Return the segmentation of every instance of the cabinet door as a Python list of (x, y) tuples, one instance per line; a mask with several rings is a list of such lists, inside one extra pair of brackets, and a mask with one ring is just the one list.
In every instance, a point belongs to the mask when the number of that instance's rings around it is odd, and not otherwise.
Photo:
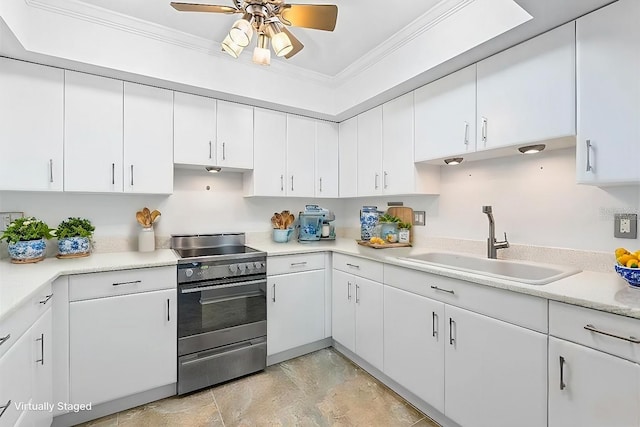
[(222, 101), (217, 101), (217, 162), (218, 166), (243, 169), (252, 169), (254, 160), (253, 149), (253, 128), (254, 110), (252, 106)]
[(333, 339), (354, 353), (355, 351), (355, 276), (334, 269), (332, 273), (332, 335)]
[(215, 151), (216, 125), (216, 99), (179, 92), (174, 92), (174, 114), (173, 118), (174, 128), (174, 149), (173, 153), (174, 163), (194, 165), (215, 165), (217, 160)]
[(539, 333), (468, 311), (447, 305), (445, 309), (446, 320), (445, 355), (445, 415), (459, 424), (465, 426), (491, 427), (496, 426), (544, 426), (547, 421), (547, 336)]
[(149, 193), (170, 194), (173, 190), (173, 92), (163, 89), (126, 82), (124, 86), (124, 191), (132, 193)]
[(383, 156), (382, 189), (384, 194), (403, 194), (412, 193), (416, 191), (415, 178), (415, 168), (413, 156), (414, 151), (413, 92), (412, 92), (383, 104), (383, 145), (382, 152)]
[(358, 195), (357, 188), (358, 176), (357, 172), (358, 160), (358, 118), (354, 117), (339, 124), (339, 195), (341, 198), (348, 197), (355, 197)]
[(32, 398), (31, 379), (33, 367), (35, 360), (32, 360), (32, 340), (31, 335), (28, 330), (0, 358), (0, 412), (2, 415), (0, 418), (0, 427), (11, 427), (15, 426), (18, 419), (24, 411), (24, 408), (16, 405), (22, 403), (28, 404)]
[(245, 173), (245, 194), (256, 196), (286, 196), (285, 182), (286, 178), (286, 113), (257, 108), (254, 112), (254, 167), (252, 172)]
[(314, 160), (316, 131), (315, 120), (309, 118), (287, 114), (287, 154), (286, 158), (287, 166), (287, 174), (285, 184), (287, 195), (297, 197), (314, 197), (314, 176), (315, 158)]
[(592, 349), (566, 341), (549, 337), (549, 427), (574, 426), (589, 427), (612, 426), (640, 426), (640, 413), (637, 406), (640, 401), (640, 367), (635, 363)]
[(274, 354), (323, 339), (324, 335), (324, 270), (311, 271), (270, 277), (268, 281), (267, 298), (267, 348), (268, 355)]
[(0, 57), (0, 153), (0, 190), (63, 191), (63, 114), (64, 74), (63, 70)]
[(177, 349), (176, 310), (176, 290), (172, 289), (73, 302), (69, 303), (70, 317), (69, 321), (70, 369), (70, 398), (73, 403), (91, 402), (98, 404), (176, 382)]
[(316, 174), (315, 193), (316, 197), (325, 197), (338, 198), (338, 155), (339, 149), (338, 124), (324, 121), (316, 121), (316, 136), (315, 165)]
[[(32, 402), (37, 405), (47, 403), (54, 403), (53, 400), (53, 368), (52, 351), (53, 345), (52, 334), (52, 309), (48, 309), (32, 327), (30, 331), (32, 350), (30, 359), (32, 370)], [(28, 411), (34, 426), (50, 426), (53, 418), (52, 412), (46, 411)]]
[(519, 144), (575, 135), (575, 25), (571, 22), (477, 63), (477, 112), (478, 116), (477, 143), (478, 150), (489, 148)]
[(449, 157), (475, 151), (476, 142), (476, 65), (474, 64), (415, 90), (415, 160), (419, 161), (436, 159)]
[(116, 80), (88, 74), (69, 71), (65, 71), (64, 132), (64, 191), (105, 192), (123, 192), (123, 81)]
[(380, 283), (359, 277), (355, 278), (356, 283), (355, 296), (355, 351), (358, 355), (378, 369), (383, 371), (383, 287)]
[(382, 106), (378, 106), (357, 116), (358, 125), (357, 140), (357, 182), (358, 196), (363, 196), (378, 195), (382, 193), (382, 178), (381, 174), (382, 160)]
[(384, 286), (384, 373), (439, 411), (444, 413), (444, 345), (445, 339), (444, 316), (444, 304), (424, 297), (388, 286)]
[(637, 154), (640, 137), (640, 65), (640, 27), (637, 20), (640, 15), (640, 2), (632, 0), (622, 0), (580, 18), (577, 22), (577, 89), (578, 117), (576, 168), (578, 182), (596, 184), (632, 183), (640, 181), (640, 171)]

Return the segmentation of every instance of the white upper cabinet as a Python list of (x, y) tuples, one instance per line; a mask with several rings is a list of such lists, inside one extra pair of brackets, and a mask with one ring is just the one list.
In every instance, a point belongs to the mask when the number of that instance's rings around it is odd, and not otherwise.
[(315, 187), (315, 196), (323, 198), (338, 198), (338, 159), (339, 147), (338, 124), (329, 122), (317, 120), (316, 123), (316, 140), (315, 163), (316, 178)]
[(314, 158), (315, 148), (316, 126), (315, 120), (309, 118), (287, 114), (287, 154), (286, 158), (287, 166), (287, 174), (285, 182), (286, 190), (288, 196), (302, 197), (314, 197), (315, 193), (314, 188), (314, 170), (315, 162)]
[(573, 22), (557, 28), (477, 63), (477, 150), (534, 142), (575, 135), (575, 26)]
[(415, 100), (415, 161), (421, 161), (444, 158), (463, 154), (475, 151), (476, 147), (476, 64), (465, 68), (424, 86), (414, 92)]
[(577, 20), (577, 90), (578, 118), (576, 167), (578, 183), (599, 185), (640, 182), (640, 169), (638, 165), (638, 149), (640, 141), (640, 27), (637, 20), (640, 15), (640, 2), (633, 0), (621, 0)]
[(287, 151), (286, 136), (286, 127), (287, 121), (285, 113), (255, 107), (254, 116), (254, 154), (255, 154), (253, 171), (246, 172), (244, 176), (244, 191), (246, 196), (286, 196), (285, 184)]
[(173, 92), (163, 89), (126, 82), (124, 82), (124, 191), (134, 193), (151, 193), (168, 194), (173, 192)]
[(123, 81), (82, 73), (65, 71), (64, 128), (64, 191), (101, 192), (123, 192)]
[(36, 65), (0, 57), (0, 190), (63, 191), (63, 114), (64, 70)]
[(382, 106), (378, 106), (357, 116), (358, 123), (357, 128), (357, 180), (358, 196), (367, 196), (378, 195), (382, 193), (382, 132), (383, 120)]
[(340, 123), (339, 126), (339, 146), (338, 150), (339, 166), (339, 195), (341, 198), (346, 197), (355, 197), (359, 194), (357, 190), (358, 174), (358, 117), (356, 116)]
[(252, 169), (254, 161), (253, 149), (254, 143), (253, 137), (254, 117), (254, 108), (251, 106), (223, 101), (217, 101), (217, 127), (216, 150), (217, 160), (216, 164), (219, 166), (240, 169)]
[(179, 92), (174, 92), (174, 163), (179, 164), (210, 166), (216, 164), (216, 100), (210, 98)]

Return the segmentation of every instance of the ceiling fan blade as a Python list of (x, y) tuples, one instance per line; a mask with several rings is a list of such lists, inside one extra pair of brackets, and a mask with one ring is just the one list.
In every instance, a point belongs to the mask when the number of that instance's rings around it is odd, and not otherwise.
[(336, 5), (320, 5), (286, 4), (280, 12), (279, 19), (287, 25), (329, 31), (333, 31), (336, 25), (338, 9)]
[(179, 11), (186, 12), (202, 12), (219, 13), (230, 14), (242, 12), (235, 8), (227, 6), (212, 5), (204, 4), (189, 3), (171, 2), (171, 6), (175, 9)]
[(282, 26), (281, 27), (281, 31), (285, 33), (286, 33), (290, 40), (293, 47), (293, 49), (287, 54), (285, 56), (286, 59), (289, 59), (299, 52), (304, 48), (304, 46), (286, 27)]

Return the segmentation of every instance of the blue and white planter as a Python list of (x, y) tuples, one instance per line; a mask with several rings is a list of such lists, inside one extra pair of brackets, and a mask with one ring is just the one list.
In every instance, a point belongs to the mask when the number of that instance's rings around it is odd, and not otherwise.
[(20, 241), (13, 243), (9, 243), (8, 250), (10, 256), (12, 260), (18, 263), (35, 262), (42, 260), (44, 257), (46, 247), (46, 243), (44, 239), (37, 239), (39, 240)]
[(85, 237), (70, 237), (66, 238), (62, 238), (58, 240), (58, 247), (59, 255), (64, 257), (69, 256), (89, 255), (90, 249), (90, 242), (89, 238)]

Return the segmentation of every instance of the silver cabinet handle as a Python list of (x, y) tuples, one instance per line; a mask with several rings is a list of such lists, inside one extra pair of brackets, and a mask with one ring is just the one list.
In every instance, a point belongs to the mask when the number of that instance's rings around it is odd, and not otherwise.
[(142, 283), (142, 280), (135, 280), (137, 281), (120, 282), (112, 283), (112, 286), (117, 286), (124, 285), (135, 284)]
[(41, 337), (36, 339), (35, 341), (40, 341), (41, 347), (41, 358), (36, 360), (35, 362), (44, 365), (44, 334), (41, 334)]
[(46, 295), (44, 299), (38, 302), (41, 304), (46, 305), (52, 297), (53, 296), (53, 292), (52, 294)]
[(346, 265), (349, 267), (353, 268), (360, 269), (360, 266), (358, 265), (347, 263)]
[(133, 186), (134, 184), (134, 167), (133, 163), (130, 167), (131, 172), (130, 181), (130, 185)]
[(586, 142), (586, 172), (590, 172), (593, 171), (593, 167), (591, 166), (590, 157), (591, 148), (592, 148), (591, 140), (587, 139)]
[(464, 144), (468, 146), (469, 142), (469, 123), (465, 121), (464, 126), (465, 124), (464, 131)]
[(438, 315), (434, 312), (432, 312), (432, 337), (437, 337), (438, 333), (437, 328), (436, 330), (436, 325), (438, 317)]
[(293, 263), (290, 264), (291, 267), (302, 266), (307, 265), (307, 264), (306, 260), (305, 262), (301, 262)]
[(0, 417), (2, 417), (5, 412), (10, 405), (12, 401), (10, 399), (5, 405), (1, 406), (0, 407), (1, 411), (0, 412)]
[(587, 324), (584, 328), (585, 330), (589, 330), (589, 331), (607, 336), (626, 341), (635, 344), (640, 344), (640, 339), (637, 338), (633, 336), (626, 337), (597, 329), (596, 327), (591, 324)]
[(431, 288), (437, 291), (446, 292), (446, 293), (455, 294), (454, 290), (449, 290), (441, 288), (437, 287), (439, 286), (433, 286), (432, 284)]
[(209, 159), (212, 159), (212, 143), (213, 142), (209, 141)]
[(294, 177), (292, 174), (291, 179), (291, 190), (293, 193), (294, 189)]
[(387, 181), (388, 173), (385, 171), (384, 170), (383, 177), (383, 185), (384, 189), (387, 189), (388, 186)]
[(115, 163), (112, 163), (112, 185), (115, 185)]
[(355, 298), (356, 298), (355, 302), (358, 303), (360, 302), (359, 293), (359, 285), (356, 284), (355, 287)]
[(284, 177), (281, 173), (280, 177), (281, 183), (281, 191), (284, 191)]
[(222, 144), (222, 157), (223, 161), (226, 160), (226, 152), (225, 147), (226, 143), (224, 141)]
[(167, 321), (170, 322), (170, 299), (167, 299)]
[(53, 161), (51, 158), (49, 161), (50, 183), (52, 183), (54, 182), (53, 169)]
[(375, 189), (378, 189), (378, 182), (379, 174), (377, 173), (375, 173), (374, 184)]
[(322, 192), (322, 177), (320, 177), (319, 180), (319, 192)]
[(482, 117), (482, 140), (485, 146), (486, 146), (487, 140), (487, 136), (488, 130), (487, 132), (488, 124), (488, 119), (484, 117)]
[(563, 356), (559, 356), (560, 370), (560, 390), (564, 390), (566, 387), (566, 385), (564, 381), (564, 369), (565, 359)]
[(6, 336), (2, 337), (0, 337), (0, 345), (4, 344), (4, 343), (10, 339), (11, 335), (12, 334), (7, 334)]
[(272, 302), (276, 303), (276, 285), (274, 282), (273, 287), (272, 298)]
[(449, 335), (450, 335), (449, 339), (449, 343), (450, 345), (454, 345), (456, 340), (453, 337), (453, 326), (455, 325), (455, 321), (451, 318), (449, 320)]
[(351, 282), (348, 282), (348, 289), (347, 298), (350, 302), (351, 298)]

